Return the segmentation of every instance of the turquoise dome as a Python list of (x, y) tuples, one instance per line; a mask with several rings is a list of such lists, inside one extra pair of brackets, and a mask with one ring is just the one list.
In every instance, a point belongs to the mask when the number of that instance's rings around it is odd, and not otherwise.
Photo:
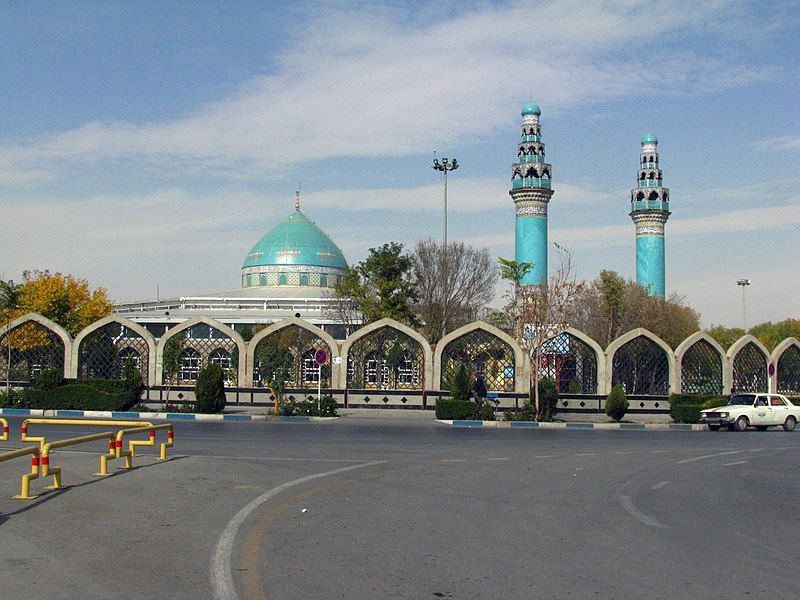
[(522, 107), (521, 116), (534, 115), (538, 116), (541, 115), (541, 110), (539, 106), (534, 103), (527, 103)]
[(641, 143), (642, 145), (649, 144), (657, 144), (658, 140), (656, 136), (651, 133), (648, 133), (647, 135), (642, 138)]
[[(343, 254), (336, 244), (298, 209), (266, 234), (249, 252), (243, 264), (243, 269), (254, 267), (265, 267), (295, 265), (299, 267), (326, 267), (330, 269), (347, 269), (347, 264)], [(304, 269), (298, 268), (298, 272)]]

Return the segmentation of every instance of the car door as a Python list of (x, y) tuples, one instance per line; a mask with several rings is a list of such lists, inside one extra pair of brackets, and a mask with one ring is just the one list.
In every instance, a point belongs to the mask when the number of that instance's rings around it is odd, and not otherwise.
[(789, 408), (787, 405), (785, 400), (779, 396), (771, 395), (770, 398), (770, 403), (772, 424), (777, 425), (782, 425), (785, 421), (789, 413)]
[(772, 424), (771, 421), (771, 408), (769, 405), (768, 397), (765, 395), (758, 395), (753, 406), (751, 420), (751, 424), (755, 426), (763, 426)]

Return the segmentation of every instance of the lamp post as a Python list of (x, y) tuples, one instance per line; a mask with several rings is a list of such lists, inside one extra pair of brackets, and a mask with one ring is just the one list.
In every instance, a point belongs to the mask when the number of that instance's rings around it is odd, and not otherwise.
[(751, 285), (751, 280), (743, 278), (737, 281), (737, 285), (742, 286), (742, 295), (743, 324), (743, 328), (746, 334), (747, 333), (746, 320), (746, 298), (745, 294), (747, 286)]
[[(448, 182), (448, 172), (456, 170), (459, 166), (457, 159), (453, 158), (451, 162), (448, 158), (442, 158), (440, 163), (436, 156), (434, 151), (433, 167), (435, 170), (443, 172), (444, 186), (444, 206), (443, 229), (443, 279), (442, 283), (444, 288), (448, 279), (446, 272), (447, 248), (447, 204)], [(443, 290), (443, 308), (442, 337), (446, 336), (446, 326), (447, 312), (446, 308), (447, 294), (447, 290)]]

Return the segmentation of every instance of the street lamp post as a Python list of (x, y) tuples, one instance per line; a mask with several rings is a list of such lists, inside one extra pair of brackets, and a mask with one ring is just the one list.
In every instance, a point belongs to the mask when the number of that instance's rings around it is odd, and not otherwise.
[[(448, 183), (448, 172), (456, 170), (459, 166), (457, 159), (453, 158), (451, 162), (448, 158), (442, 158), (440, 162), (436, 157), (434, 151), (433, 167), (435, 170), (443, 172), (444, 188), (444, 206), (443, 229), (443, 287), (448, 279), (446, 274), (447, 248), (447, 205)], [(443, 290), (443, 310), (442, 337), (446, 336), (446, 327), (447, 311), (446, 313), (447, 290)]]
[(743, 328), (746, 334), (747, 333), (746, 318), (746, 298), (745, 294), (747, 286), (751, 285), (751, 280), (743, 278), (737, 281), (737, 285), (741, 286), (743, 295), (742, 297), (743, 323)]

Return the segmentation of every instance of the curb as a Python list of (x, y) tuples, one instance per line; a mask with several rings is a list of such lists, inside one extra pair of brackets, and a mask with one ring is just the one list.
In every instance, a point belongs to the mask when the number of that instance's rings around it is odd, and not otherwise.
[(707, 427), (703, 424), (680, 424), (676, 423), (666, 424), (618, 423), (541, 422), (521, 421), (492, 421), (470, 420), (441, 420), (437, 419), (436, 422), (455, 427), (464, 428), (483, 427), (506, 428), (553, 429), (583, 429), (616, 430), (695, 431), (706, 431)]
[(277, 416), (234, 414), (169, 413), (161, 412), (130, 412), (69, 410), (65, 409), (52, 410), (1, 408), (0, 415), (42, 417), (81, 417), (111, 419), (147, 419), (205, 421), (235, 421), (240, 422), (245, 421), (273, 421), (303, 423), (308, 422), (333, 422), (338, 417), (292, 416)]

